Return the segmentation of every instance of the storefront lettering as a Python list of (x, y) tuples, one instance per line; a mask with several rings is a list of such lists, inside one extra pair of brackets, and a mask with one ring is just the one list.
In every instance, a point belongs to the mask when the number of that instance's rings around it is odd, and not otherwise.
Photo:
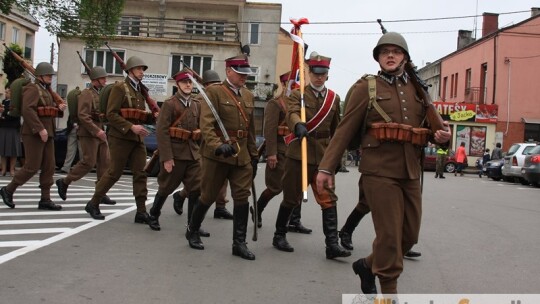
[(464, 110), (466, 111), (455, 112), (451, 114), (450, 115), (451, 120), (456, 121), (463, 121), (468, 120), (474, 117), (476, 114), (474, 111), (470, 110)]

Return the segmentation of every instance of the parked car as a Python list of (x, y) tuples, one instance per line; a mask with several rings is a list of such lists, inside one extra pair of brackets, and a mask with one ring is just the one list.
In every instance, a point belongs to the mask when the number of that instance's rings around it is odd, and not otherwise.
[(531, 142), (526, 143), (516, 143), (511, 146), (504, 158), (504, 164), (502, 170), (503, 180), (508, 181), (518, 181), (527, 186), (528, 181), (524, 179), (521, 173), (521, 168), (523, 167), (526, 154), (538, 144)]
[(521, 170), (523, 178), (532, 185), (536, 187), (540, 187), (540, 145), (537, 146), (530, 150), (526, 156), (525, 155), (524, 164)]
[(483, 164), (483, 174), (492, 179), (496, 181), (497, 181), (501, 180), (502, 176), (502, 167), (504, 163), (504, 159), (499, 159), (495, 160), (492, 160), (485, 163), (487, 164)]
[[(424, 148), (425, 153), (424, 160), (424, 171), (436, 171), (436, 166), (437, 148), (433, 146), (429, 146)], [(445, 164), (445, 172), (452, 173), (456, 170), (457, 166), (457, 162), (455, 156), (455, 151), (449, 150)], [(465, 167), (467, 167), (469, 163), (465, 162)]]

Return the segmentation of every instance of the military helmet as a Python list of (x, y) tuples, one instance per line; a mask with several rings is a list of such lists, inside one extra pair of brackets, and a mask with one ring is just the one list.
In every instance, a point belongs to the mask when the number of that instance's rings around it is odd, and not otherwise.
[(205, 85), (211, 83), (217, 82), (221, 82), (220, 78), (217, 72), (213, 70), (206, 70), (203, 74), (202, 78), (203, 80), (203, 84)]
[(378, 62), (379, 52), (380, 47), (383, 45), (394, 45), (399, 47), (403, 49), (408, 60), (410, 57), (407, 43), (403, 36), (400, 34), (396, 32), (387, 32), (380, 38), (376, 46), (373, 50), (373, 55), (374, 59)]
[(35, 72), (35, 76), (51, 75), (55, 75), (56, 73), (54, 70), (53, 66), (50, 63), (46, 62), (40, 62), (36, 67)]
[(100, 66), (94, 66), (90, 71), (89, 76), (91, 80), (94, 80), (100, 78), (107, 77), (108, 74), (104, 68)]
[(128, 71), (133, 68), (137, 67), (142, 66), (145, 71), (148, 67), (141, 58), (140, 58), (136, 56), (133, 56), (129, 58), (126, 63), (126, 70)]

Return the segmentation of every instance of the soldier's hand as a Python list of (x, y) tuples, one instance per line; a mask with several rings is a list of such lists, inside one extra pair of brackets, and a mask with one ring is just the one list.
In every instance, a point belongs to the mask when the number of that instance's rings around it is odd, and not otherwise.
[(233, 155), (237, 152), (232, 145), (224, 143), (225, 144), (220, 145), (215, 151), (215, 155), (218, 156), (223, 155), (223, 157), (229, 157)]
[(107, 140), (106, 132), (104, 130), (100, 130), (96, 135), (96, 137), (102, 141), (106, 142)]
[(58, 107), (60, 111), (64, 111), (67, 107), (67, 104), (66, 103), (62, 103), (58, 105)]
[(316, 180), (316, 184), (318, 193), (324, 193), (326, 184), (328, 188), (334, 189), (334, 176), (325, 172), (320, 171), (317, 173)]
[(252, 158), (251, 162), (253, 173), (252, 178), (253, 180), (256, 176), (258, 167), (258, 162), (259, 162), (258, 158)]
[(434, 134), (434, 138), (436, 142), (441, 144), (445, 143), (449, 141), (451, 137), (451, 132), (450, 130), (448, 121), (444, 121), (443, 124), (448, 131), (439, 130)]
[(139, 135), (144, 136), (148, 136), (149, 134), (148, 130), (141, 125), (132, 125), (131, 127), (131, 131), (136, 134)]
[(268, 155), (266, 161), (270, 169), (275, 169), (278, 162), (277, 155), (270, 155), (269, 157)]
[(164, 162), (164, 167), (167, 173), (171, 173), (174, 166), (174, 161), (175, 160), (171, 159)]
[(295, 126), (294, 135), (299, 139), (301, 139), (308, 136), (308, 131), (305, 123), (297, 123)]
[(47, 142), (48, 138), (48, 133), (46, 129), (42, 129), (39, 133), (40, 137), (43, 142)]

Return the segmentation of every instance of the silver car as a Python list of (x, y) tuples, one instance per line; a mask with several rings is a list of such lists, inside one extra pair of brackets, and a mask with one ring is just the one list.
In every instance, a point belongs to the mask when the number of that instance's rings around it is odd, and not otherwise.
[(511, 146), (504, 158), (504, 164), (502, 168), (502, 173), (504, 181), (518, 181), (525, 185), (529, 183), (522, 175), (521, 170), (524, 164), (525, 157), (529, 151), (537, 145), (537, 144), (533, 142), (531, 143), (516, 143)]
[(525, 156), (524, 165), (522, 169), (522, 174), (525, 180), (536, 187), (540, 187), (540, 144), (529, 151), (528, 155)]

